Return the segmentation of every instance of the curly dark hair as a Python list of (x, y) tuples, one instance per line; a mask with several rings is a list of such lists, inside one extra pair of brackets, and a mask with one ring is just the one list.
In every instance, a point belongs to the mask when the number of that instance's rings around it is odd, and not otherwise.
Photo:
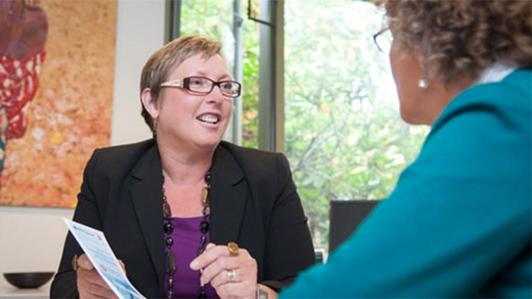
[(446, 83), (466, 77), (476, 79), (484, 69), (495, 63), (502, 63), (513, 67), (532, 68), (532, 1), (528, 0), (420, 0), (376, 0), (377, 4), (384, 6), (388, 17), (389, 27), (400, 48), (414, 54), (420, 63), (428, 79), (439, 79)]

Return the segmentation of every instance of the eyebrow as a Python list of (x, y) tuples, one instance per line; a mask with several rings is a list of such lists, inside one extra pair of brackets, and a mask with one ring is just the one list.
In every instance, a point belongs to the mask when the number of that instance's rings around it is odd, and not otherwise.
[[(217, 81), (222, 80), (234, 80), (234, 78), (229, 74), (223, 74), (223, 75), (217, 78), (215, 78)], [(209, 77), (206, 73), (202, 71), (197, 71), (199, 72), (191, 73), (193, 74), (186, 76), (201, 76), (209, 78)]]

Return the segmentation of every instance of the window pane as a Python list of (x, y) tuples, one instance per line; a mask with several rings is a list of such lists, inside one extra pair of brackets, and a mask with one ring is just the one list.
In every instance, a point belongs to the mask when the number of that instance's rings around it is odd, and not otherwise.
[(233, 20), (233, 0), (203, 0), (199, 1), (193, 0), (181, 0), (181, 8), (180, 33), (182, 36), (187, 35), (200, 35), (214, 38), (222, 42), (224, 49), (223, 49), (228, 58), (232, 59), (234, 52), (234, 37), (232, 32)]
[(243, 10), (243, 46), (244, 50), (243, 57), (243, 98), (242, 130), (242, 144), (247, 147), (258, 148), (259, 114), (259, 38), (259, 29), (258, 24), (250, 20), (244, 15), (248, 9), (246, 0)]
[(382, 28), (383, 15), (372, 3), (352, 0), (306, 0), (303, 6), (300, 1), (285, 1), (285, 149), (293, 169), (293, 174), (310, 223), (316, 247), (327, 248), (329, 200), (350, 199), (382, 199), (392, 190), (399, 172), (416, 156), (427, 129), (408, 126), (399, 117), (398, 102), (390, 72), (387, 54), (378, 51), (371, 36)]

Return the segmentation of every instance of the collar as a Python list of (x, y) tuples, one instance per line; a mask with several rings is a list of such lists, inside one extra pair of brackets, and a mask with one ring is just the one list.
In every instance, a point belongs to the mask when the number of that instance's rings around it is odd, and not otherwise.
[(502, 80), (516, 69), (515, 67), (511, 67), (500, 63), (495, 63), (483, 71), (479, 78), (475, 83), (475, 85), (498, 82)]

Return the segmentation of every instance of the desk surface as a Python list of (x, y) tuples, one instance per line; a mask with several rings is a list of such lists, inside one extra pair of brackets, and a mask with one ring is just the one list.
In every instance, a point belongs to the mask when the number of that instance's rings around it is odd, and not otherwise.
[(19, 289), (9, 284), (1, 274), (0, 277), (0, 298), (49, 298), (49, 292), (51, 284), (51, 281), (41, 287), (37, 289)]

